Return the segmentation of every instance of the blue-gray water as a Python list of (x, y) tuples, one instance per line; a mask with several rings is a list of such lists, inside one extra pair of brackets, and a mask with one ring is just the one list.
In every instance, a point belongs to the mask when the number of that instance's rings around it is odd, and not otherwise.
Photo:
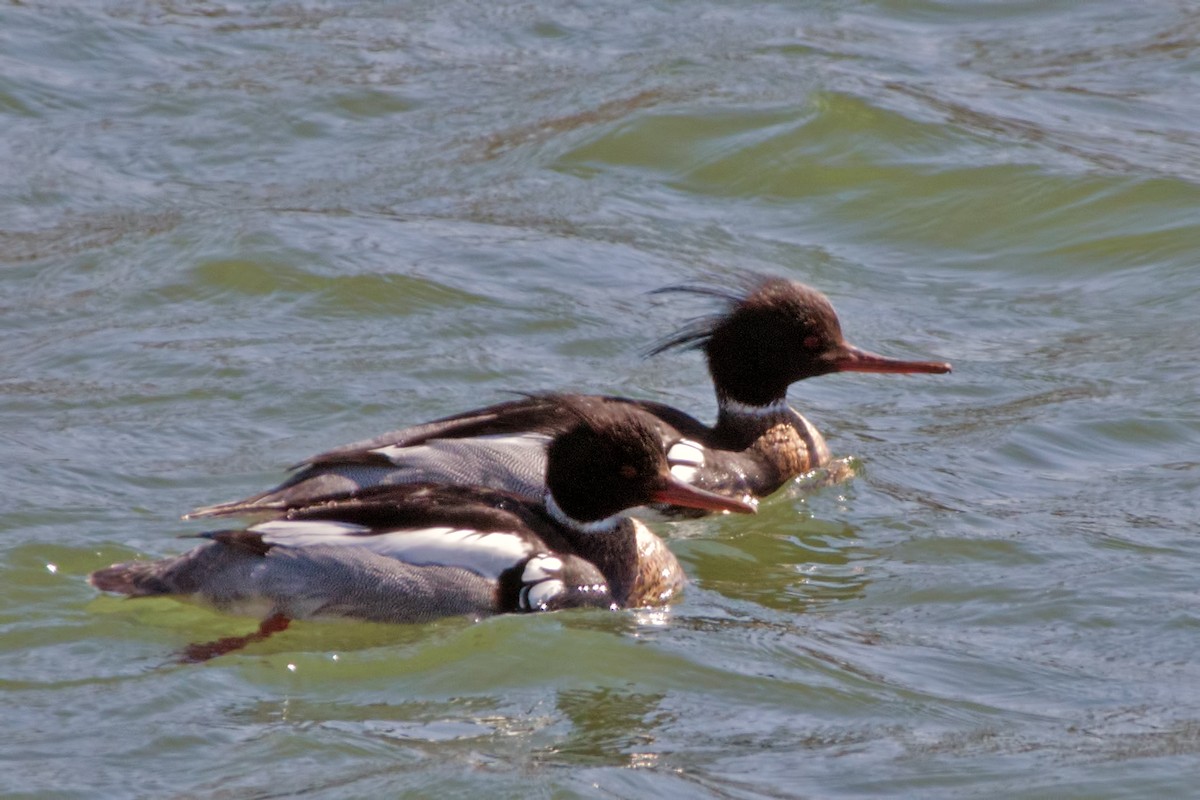
[[(134, 2), (34, 3), (0, 6), (0, 703), (0, 794), (11, 797), (760, 797), (1179, 797), (1200, 781), (1200, 529), (1195, 506), (1200, 483), (1200, 13), (1192, 2), (1062, 2), (633, 3)], [(287, 465), (329, 446), (506, 397), (505, 390), (570, 388), (657, 398), (712, 418), (711, 390), (696, 354), (639, 354), (704, 307), (690, 299), (646, 296), (657, 286), (751, 269), (803, 279), (831, 295), (851, 341), (889, 355), (952, 360), (952, 376), (829, 376), (793, 387), (791, 398), (861, 470), (844, 486), (775, 495), (758, 514), (662, 527), (694, 581), (668, 615), (574, 613), (404, 627), (310, 623), (204, 666), (173, 666), (170, 656), (186, 643), (249, 632), (254, 623), (170, 602), (100, 598), (83, 576), (118, 559), (179, 553), (202, 525), (178, 521), (182, 511), (275, 484)]]

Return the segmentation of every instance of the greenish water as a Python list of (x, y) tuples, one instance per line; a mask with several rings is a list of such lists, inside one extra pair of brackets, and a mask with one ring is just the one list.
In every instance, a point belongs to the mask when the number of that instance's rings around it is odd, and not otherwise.
[[(329, 2), (8, 4), (0, 7), (0, 628), (0, 795), (16, 797), (654, 797), (1175, 797), (1193, 794), (1200, 776), (1199, 527), (1200, 351), (1200, 14), (1191, 3), (968, 2), (503, 4)], [(952, 360), (952, 376), (833, 376), (795, 386), (790, 397), (861, 470), (848, 485), (779, 493), (756, 515), (661, 527), (694, 581), (668, 615), (573, 613), (408, 627), (309, 623), (204, 666), (173, 666), (170, 656), (186, 643), (248, 632), (253, 623), (165, 601), (125, 602), (96, 594), (83, 576), (117, 559), (178, 553), (201, 525), (178, 521), (182, 511), (277, 483), (286, 465), (336, 444), (506, 397), (505, 390), (566, 388), (652, 397), (712, 417), (711, 389), (695, 354), (638, 355), (704, 306), (643, 294), (663, 285), (750, 268), (805, 280), (830, 293), (852, 342), (890, 355)]]

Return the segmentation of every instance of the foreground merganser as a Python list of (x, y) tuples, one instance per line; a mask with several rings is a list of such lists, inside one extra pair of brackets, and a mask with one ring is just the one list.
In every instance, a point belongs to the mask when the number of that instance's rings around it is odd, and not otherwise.
[(160, 560), (123, 562), (92, 573), (88, 580), (98, 589), (134, 596), (168, 595), (194, 599), (229, 612), (260, 616), (276, 630), (292, 618), (343, 617), (382, 622), (418, 622), (445, 616), (541, 611), (583, 606), (613, 608), (661, 606), (680, 589), (685, 578), (677, 560), (658, 537), (623, 511), (654, 501), (711, 511), (753, 513), (755, 505), (697, 489), (672, 475), (654, 419), (634, 406), (609, 404), (591, 398), (539, 397), (575, 423), (551, 439), (547, 453), (546, 490), (541, 502), (532, 502), (496, 489), (423, 483), (372, 487), (355, 497), (297, 509), (283, 517), (244, 528), (201, 534), (212, 541), (181, 555)]
[[(734, 497), (765, 497), (791, 479), (830, 462), (830, 452), (818, 429), (786, 403), (787, 388), (796, 381), (835, 372), (909, 373), (950, 373), (947, 362), (897, 360), (866, 352), (845, 342), (834, 307), (822, 293), (797, 281), (749, 274), (736, 287), (682, 286), (658, 290), (692, 292), (725, 302), (724, 312), (698, 319), (654, 348), (651, 355), (675, 348), (703, 349), (716, 392), (719, 415), (713, 428), (683, 412), (660, 403), (617, 397), (602, 398), (605, 402), (633, 406), (654, 416), (674, 474), (697, 487)], [(331, 450), (304, 461), (290, 479), (275, 488), (242, 500), (195, 509), (190, 518), (265, 512), (274, 513), (331, 498), (350, 496), (368, 486), (423, 481), (493, 486), (534, 500), (543, 496), (545, 481), (544, 442), (572, 422), (569, 414), (541, 397), (528, 397), (458, 414)]]

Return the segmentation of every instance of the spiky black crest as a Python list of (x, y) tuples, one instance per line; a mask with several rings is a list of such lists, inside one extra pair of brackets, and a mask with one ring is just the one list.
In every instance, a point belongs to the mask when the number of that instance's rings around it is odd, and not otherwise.
[(702, 349), (715, 327), (719, 326), (736, 307), (742, 303), (770, 278), (762, 274), (750, 272), (725, 280), (726, 285), (717, 285), (718, 276), (714, 275), (707, 278), (714, 283), (677, 284), (653, 290), (648, 294), (666, 294), (675, 293), (696, 295), (713, 298), (721, 302), (723, 308), (718, 312), (694, 318), (688, 321), (676, 332), (662, 339), (646, 352), (646, 356), (653, 356), (672, 349)]
[(722, 278), (727, 285), (702, 284), (682, 284), (654, 290), (651, 294), (684, 293), (715, 298), (725, 306), (718, 312), (689, 320), (681, 329), (656, 343), (647, 353), (648, 357), (673, 349), (705, 349), (717, 331), (735, 322), (738, 318), (751, 316), (790, 321), (833, 332), (840, 336), (840, 325), (830, 303), (823, 293), (798, 281), (748, 271), (738, 276)]

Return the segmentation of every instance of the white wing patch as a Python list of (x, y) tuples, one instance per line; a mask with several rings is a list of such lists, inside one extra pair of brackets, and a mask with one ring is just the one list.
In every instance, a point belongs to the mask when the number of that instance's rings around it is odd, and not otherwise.
[(441, 565), (462, 567), (487, 578), (494, 579), (535, 552), (530, 542), (517, 534), (453, 528), (443, 526), (363, 535), (373, 530), (364, 526), (332, 521), (274, 520), (254, 526), (249, 530), (262, 534), (264, 542), (291, 547), (305, 547), (322, 545), (358, 547), (380, 555), (418, 566)]
[(458, 453), (466, 449), (475, 449), (494, 453), (517, 452), (533, 449), (539, 451), (544, 450), (551, 437), (540, 433), (524, 433), (513, 435), (489, 435), (476, 437), (433, 439), (422, 444), (405, 446), (389, 445), (376, 448), (370, 452), (383, 456), (397, 466), (413, 467), (428, 463), (435, 463), (447, 453)]
[(266, 543), (293, 546), (303, 546), (315, 544), (338, 543), (336, 540), (358, 534), (369, 532), (371, 528), (361, 525), (331, 520), (270, 520), (252, 526), (247, 530), (260, 534)]
[(565, 585), (561, 580), (546, 580), (524, 587), (520, 593), (520, 607), (526, 610), (535, 611), (544, 611), (553, 600), (565, 591)]
[(563, 569), (564, 563), (560, 558), (548, 555), (530, 559), (522, 575), (522, 582), (531, 583), (545, 580), (554, 576)]
[(675, 443), (669, 448), (667, 456), (671, 473), (676, 478), (685, 482), (691, 482), (695, 477), (698, 470), (704, 466), (705, 458), (703, 446), (693, 441), (684, 439)]
[(553, 600), (566, 591), (566, 587), (560, 576), (561, 572), (565, 565), (562, 559), (551, 554), (541, 553), (529, 559), (522, 575), (523, 586), (519, 594), (519, 607), (528, 611), (545, 611)]

